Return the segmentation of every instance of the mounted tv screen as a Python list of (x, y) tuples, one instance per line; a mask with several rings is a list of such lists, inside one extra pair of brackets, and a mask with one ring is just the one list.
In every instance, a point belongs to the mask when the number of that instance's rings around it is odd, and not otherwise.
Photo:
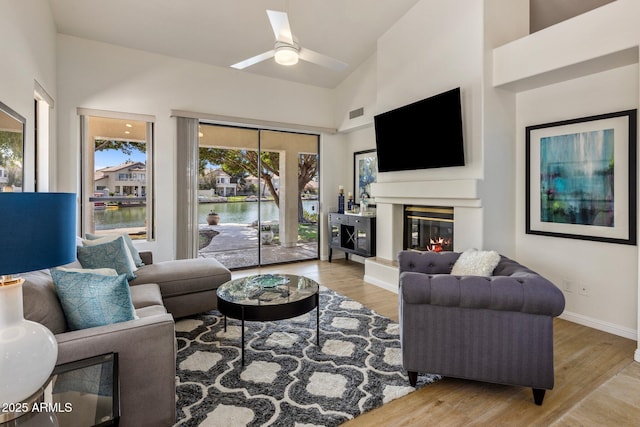
[(385, 172), (449, 167), (465, 165), (461, 107), (460, 88), (456, 88), (449, 91), (376, 115), (374, 121), (377, 153), (378, 171)]

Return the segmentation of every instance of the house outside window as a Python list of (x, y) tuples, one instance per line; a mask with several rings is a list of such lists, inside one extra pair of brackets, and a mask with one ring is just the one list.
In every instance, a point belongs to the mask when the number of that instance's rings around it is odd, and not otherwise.
[(117, 232), (129, 234), (132, 239), (154, 240), (153, 163), (153, 117), (80, 109), (82, 128), (83, 164), (83, 183), (82, 224), (83, 233), (106, 234)]

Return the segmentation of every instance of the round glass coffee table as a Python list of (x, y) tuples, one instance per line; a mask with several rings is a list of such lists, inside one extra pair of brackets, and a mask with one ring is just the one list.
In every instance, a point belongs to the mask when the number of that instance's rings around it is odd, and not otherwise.
[(224, 330), (226, 331), (228, 317), (241, 320), (241, 344), (242, 348), (241, 357), (243, 366), (245, 361), (244, 330), (244, 321), (272, 321), (292, 318), (309, 312), (315, 308), (317, 321), (316, 332), (316, 344), (319, 345), (319, 284), (313, 280), (302, 276), (283, 274), (264, 274), (240, 278), (229, 281), (220, 286), (217, 291), (217, 299), (218, 309), (224, 316)]

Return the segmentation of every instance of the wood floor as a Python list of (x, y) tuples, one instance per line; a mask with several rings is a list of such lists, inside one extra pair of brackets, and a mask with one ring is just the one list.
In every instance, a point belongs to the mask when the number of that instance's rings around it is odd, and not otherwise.
[[(446, 378), (347, 422), (343, 427), (378, 426), (614, 426), (619, 427), (640, 426), (640, 363), (632, 361), (637, 342), (556, 318), (554, 325), (555, 388), (547, 392), (542, 406), (534, 405), (531, 389)], [(382, 315), (398, 321), (397, 295), (363, 281), (364, 265), (351, 261), (335, 260), (331, 263), (320, 261), (305, 262), (232, 272), (234, 278), (251, 274), (276, 272), (303, 275), (311, 278), (323, 285), (362, 303)]]

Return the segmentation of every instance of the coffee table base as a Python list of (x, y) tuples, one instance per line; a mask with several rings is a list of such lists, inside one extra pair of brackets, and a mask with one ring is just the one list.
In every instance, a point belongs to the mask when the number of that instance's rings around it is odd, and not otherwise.
[[(316, 310), (316, 345), (320, 346), (319, 334), (320, 330), (319, 325), (320, 321), (319, 302), (319, 293), (316, 293), (313, 299), (312, 298), (314, 304), (308, 308), (310, 306), (302, 306), (298, 305), (299, 310), (294, 310), (292, 315), (287, 315), (287, 311), (281, 312), (276, 316), (269, 316), (270, 313), (266, 312), (256, 312), (256, 310), (251, 310), (252, 306), (240, 306), (239, 309), (240, 318), (237, 320), (241, 320), (241, 363), (243, 367), (245, 364), (245, 320), (250, 321), (271, 321), (289, 319), (309, 312), (315, 308)], [(224, 314), (224, 331), (227, 332), (227, 314)], [(234, 318), (236, 316), (228, 316)]]

